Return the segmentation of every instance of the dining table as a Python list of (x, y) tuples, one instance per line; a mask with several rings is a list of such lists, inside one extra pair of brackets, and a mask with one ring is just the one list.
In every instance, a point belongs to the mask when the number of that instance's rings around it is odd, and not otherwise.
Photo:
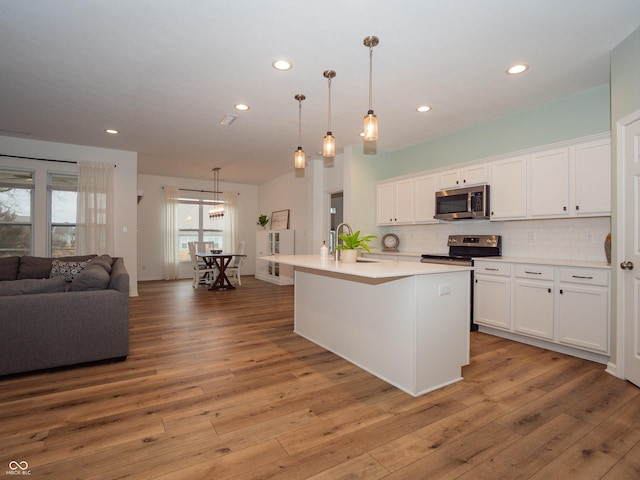
[(225, 272), (234, 257), (244, 257), (248, 256), (244, 254), (232, 253), (210, 252), (196, 252), (196, 256), (204, 261), (208, 268), (213, 268), (217, 269), (217, 275), (210, 284), (209, 290), (231, 290), (236, 288), (230, 281)]

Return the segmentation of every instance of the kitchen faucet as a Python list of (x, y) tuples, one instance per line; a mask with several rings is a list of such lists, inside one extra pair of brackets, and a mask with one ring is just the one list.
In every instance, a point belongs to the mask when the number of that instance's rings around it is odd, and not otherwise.
[(347, 223), (343, 222), (336, 227), (335, 234), (336, 235), (335, 246), (334, 252), (333, 252), (335, 260), (338, 261), (339, 259), (339, 251), (337, 248), (340, 238), (339, 240), (340, 228), (343, 227), (347, 229), (348, 236), (349, 235), (353, 234), (351, 226)]

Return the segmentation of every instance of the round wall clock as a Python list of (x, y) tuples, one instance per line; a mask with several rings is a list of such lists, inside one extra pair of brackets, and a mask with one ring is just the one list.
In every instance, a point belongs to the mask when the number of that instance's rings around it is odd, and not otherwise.
[(392, 233), (383, 235), (382, 241), (383, 251), (392, 252), (398, 252), (399, 240), (398, 236)]

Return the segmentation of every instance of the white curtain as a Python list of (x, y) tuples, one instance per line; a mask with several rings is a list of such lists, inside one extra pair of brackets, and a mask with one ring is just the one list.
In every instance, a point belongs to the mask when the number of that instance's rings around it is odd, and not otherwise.
[(77, 217), (76, 222), (76, 251), (78, 255), (95, 254), (103, 254), (114, 255), (114, 202), (113, 173), (114, 165), (100, 162), (79, 161), (78, 167)]
[(179, 191), (177, 187), (171, 186), (164, 186), (163, 211), (162, 233), (163, 245), (163, 278), (166, 280), (174, 280), (179, 278), (178, 243), (178, 205)]
[(237, 204), (238, 192), (225, 192), (222, 197), (225, 203), (225, 208), (223, 232), (223, 242), (225, 253), (235, 253), (238, 247), (238, 235)]

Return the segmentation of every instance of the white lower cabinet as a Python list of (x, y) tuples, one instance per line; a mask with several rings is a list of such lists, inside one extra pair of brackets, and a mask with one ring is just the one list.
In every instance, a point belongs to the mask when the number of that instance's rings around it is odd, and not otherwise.
[(510, 264), (503, 264), (487, 263), (476, 261), (474, 279), (474, 323), (507, 330), (511, 329), (511, 295)]
[(475, 262), (474, 287), (474, 320), (476, 324), (491, 328), (494, 332), (504, 331), (508, 338), (524, 341), (529, 338), (544, 342), (543, 346), (569, 353), (580, 351), (596, 353), (596, 360), (609, 353), (609, 308), (610, 304), (609, 281), (609, 271), (605, 269), (581, 267), (566, 267), (553, 265), (525, 264), (483, 260)]
[(533, 265), (515, 265), (514, 294), (514, 330), (517, 332), (545, 339), (552, 340), (554, 336), (554, 267)]
[(558, 339), (561, 343), (598, 352), (609, 353), (609, 323), (602, 320), (608, 318), (609, 312), (609, 302), (608, 271), (597, 272), (572, 269), (562, 269), (558, 293)]

